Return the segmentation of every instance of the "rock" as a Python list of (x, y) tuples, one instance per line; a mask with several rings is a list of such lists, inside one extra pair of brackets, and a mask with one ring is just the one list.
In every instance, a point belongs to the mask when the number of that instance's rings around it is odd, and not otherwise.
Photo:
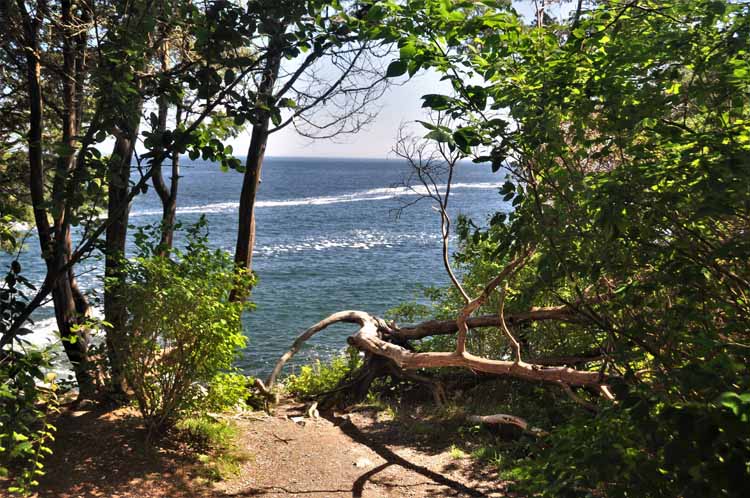
[(354, 462), (354, 466), (358, 468), (366, 468), (371, 466), (374, 464), (368, 459), (363, 457), (358, 459)]
[(304, 417), (296, 416), (290, 417), (290, 419), (293, 422), (304, 426), (305, 425), (305, 421)]

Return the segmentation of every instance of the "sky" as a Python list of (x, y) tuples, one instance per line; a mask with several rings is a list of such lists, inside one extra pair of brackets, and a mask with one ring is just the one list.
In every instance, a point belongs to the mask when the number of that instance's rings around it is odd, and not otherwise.
[[(438, 74), (422, 72), (409, 79), (405, 76), (397, 80), (398, 85), (391, 86), (376, 104), (381, 108), (378, 115), (371, 123), (357, 134), (340, 136), (335, 139), (315, 140), (299, 136), (291, 126), (271, 135), (267, 148), (266, 156), (339, 157), (382, 158), (395, 158), (391, 150), (396, 141), (399, 127), (402, 123), (407, 124), (426, 117), (425, 111), (421, 108), (422, 102), (421, 96), (430, 93), (450, 93), (450, 85), (445, 82), (441, 82)], [(236, 155), (245, 155), (249, 144), (249, 130), (230, 142)], [(513, 1), (515, 9), (532, 20), (535, 10), (534, 1)], [(553, 4), (548, 11), (557, 17), (567, 14), (573, 7), (574, 1)]]
[[(380, 108), (377, 117), (359, 133), (340, 136), (333, 139), (313, 140), (298, 135), (291, 125), (270, 136), (266, 155), (271, 156), (338, 157), (381, 158), (394, 158), (390, 151), (395, 143), (399, 127), (403, 123), (413, 122), (418, 119), (424, 119), (425, 114), (423, 109), (421, 96), (428, 93), (450, 93), (450, 85), (440, 81), (440, 77), (435, 73), (423, 73), (410, 79), (403, 77), (400, 84), (389, 87), (375, 106)], [(245, 132), (238, 138), (229, 142), (233, 147), (235, 154), (244, 155), (249, 144), (249, 132)]]

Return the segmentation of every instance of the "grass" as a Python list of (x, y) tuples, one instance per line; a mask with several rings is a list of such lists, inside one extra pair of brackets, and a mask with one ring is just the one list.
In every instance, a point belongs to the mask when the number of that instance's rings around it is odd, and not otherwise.
[(215, 481), (224, 479), (238, 475), (243, 463), (251, 459), (251, 455), (239, 449), (236, 444), (238, 433), (237, 428), (233, 424), (206, 416), (187, 417), (177, 424), (177, 428), (187, 440), (191, 447), (197, 451), (197, 458), (203, 465), (204, 473), (203, 477)]
[(500, 470), (503, 466), (503, 454), (498, 449), (491, 446), (480, 446), (471, 452), (471, 457), (475, 459), (489, 464)]
[(458, 460), (458, 459), (462, 459), (468, 456), (468, 454), (454, 444), (452, 444), (450, 448), (450, 454), (451, 458)]

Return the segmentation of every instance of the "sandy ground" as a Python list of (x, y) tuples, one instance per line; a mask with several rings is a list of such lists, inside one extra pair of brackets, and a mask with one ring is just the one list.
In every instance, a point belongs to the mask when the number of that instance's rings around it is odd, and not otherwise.
[(134, 413), (126, 409), (110, 412), (65, 410), (58, 419), (58, 436), (54, 446), (54, 454), (46, 463), (47, 472), (36, 494), (39, 498), (98, 497), (128, 498), (233, 496), (240, 497), (386, 497), (505, 496), (502, 483), (493, 471), (470, 458), (451, 455), (447, 433), (406, 430), (403, 424), (368, 410), (346, 414), (329, 414), (317, 419), (305, 418), (301, 422), (297, 417), (304, 413), (304, 406), (296, 404), (284, 404), (271, 416), (257, 412), (232, 419), (239, 429), (238, 447), (248, 457), (237, 476), (220, 482), (207, 482), (202, 466), (185, 446), (177, 443), (162, 443), (158, 448), (145, 443), (145, 433)]

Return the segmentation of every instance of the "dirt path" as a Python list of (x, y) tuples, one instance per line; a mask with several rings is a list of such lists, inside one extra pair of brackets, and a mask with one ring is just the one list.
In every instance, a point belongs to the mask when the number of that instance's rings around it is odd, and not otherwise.
[(405, 431), (399, 422), (384, 420), (374, 410), (315, 419), (291, 420), (302, 413), (304, 407), (292, 404), (280, 407), (273, 416), (255, 414), (235, 421), (240, 431), (238, 446), (248, 457), (237, 477), (213, 484), (202, 478), (201, 466), (186, 449), (177, 445), (154, 449), (145, 444), (143, 431), (137, 419), (126, 411), (107, 413), (69, 411), (61, 414), (54, 456), (47, 461), (47, 472), (38, 491), (39, 498), (106, 497), (124, 498), (233, 496), (240, 497), (381, 497), (506, 496), (496, 475), (467, 457), (452, 455), (449, 444), (437, 433)]
[(242, 445), (256, 454), (256, 459), (245, 466), (240, 478), (219, 485), (223, 492), (234, 496), (295, 497), (390, 497), (505, 496), (497, 485), (496, 476), (483, 472), (468, 458), (453, 458), (447, 448), (427, 447), (420, 443), (420, 436), (402, 434), (396, 422), (378, 422), (376, 412), (365, 412), (315, 419), (305, 419), (303, 424), (290, 420), (289, 416), (301, 411), (299, 407), (288, 406), (273, 417), (250, 423), (242, 438)]

